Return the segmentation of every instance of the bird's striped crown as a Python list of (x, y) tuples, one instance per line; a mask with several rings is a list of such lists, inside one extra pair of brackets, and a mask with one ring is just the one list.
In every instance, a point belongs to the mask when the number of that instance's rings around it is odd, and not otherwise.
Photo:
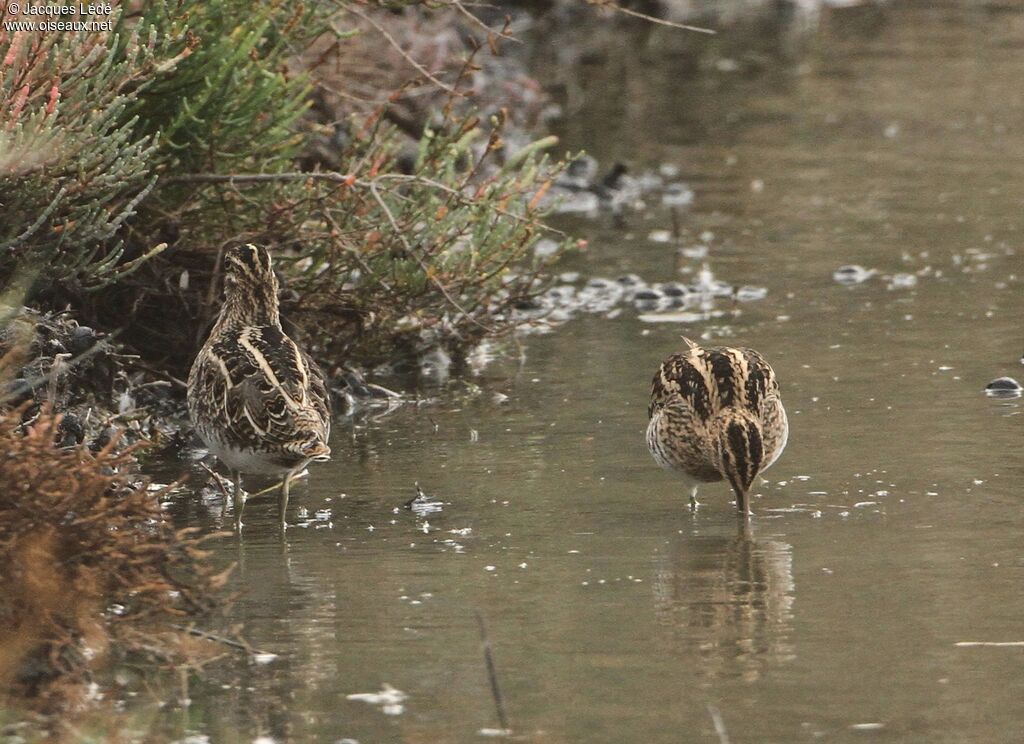
[(250, 324), (267, 324), (276, 325), (280, 324), (278, 301), (279, 284), (273, 269), (270, 254), (265, 248), (252, 244), (246, 244), (229, 248), (224, 255), (224, 284), (225, 304), (221, 319), (223, 323), (238, 322)]

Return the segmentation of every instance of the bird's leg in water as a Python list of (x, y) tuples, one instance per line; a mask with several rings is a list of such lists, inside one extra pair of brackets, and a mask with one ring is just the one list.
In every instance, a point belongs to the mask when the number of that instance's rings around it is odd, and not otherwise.
[(279, 497), (279, 516), (281, 525), (286, 527), (286, 513), (289, 497), (290, 481), (294, 475), (294, 471), (289, 471), (285, 476), (281, 485)]
[(240, 471), (234, 471), (233, 476), (234, 485), (233, 498), (233, 507), (235, 514), (235, 521), (237, 529), (241, 530), (242, 524), (242, 517), (245, 501), (245, 495), (242, 489), (241, 480), (241, 475)]

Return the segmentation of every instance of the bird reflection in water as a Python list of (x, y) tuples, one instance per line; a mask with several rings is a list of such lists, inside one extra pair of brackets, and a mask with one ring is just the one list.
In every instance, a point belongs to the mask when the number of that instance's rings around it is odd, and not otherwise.
[(790, 638), (793, 619), (794, 586), (791, 545), (778, 540), (752, 537), (749, 525), (739, 524), (737, 534), (702, 534), (695, 529), (676, 538), (655, 574), (655, 601), (660, 624), (669, 629), (672, 648), (687, 656), (693, 656), (697, 673), (706, 677), (739, 677), (748, 681), (755, 681), (767, 667), (791, 660), (796, 653)]

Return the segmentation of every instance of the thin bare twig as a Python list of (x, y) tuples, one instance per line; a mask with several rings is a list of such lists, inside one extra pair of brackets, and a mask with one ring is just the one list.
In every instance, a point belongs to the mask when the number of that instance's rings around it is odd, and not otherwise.
[[(436, 85), (446, 91), (453, 94), (459, 94), (456, 89), (442, 81), (424, 67), (402, 48), (400, 43), (385, 29), (375, 20), (349, 3), (345, 9), (364, 20), (376, 29), (397, 52), (418, 71)], [(337, 35), (343, 36), (344, 32), (334, 27), (333, 22), (330, 27)]]
[(519, 44), (523, 43), (522, 41), (504, 31), (495, 30), (491, 28), (479, 18), (466, 8), (460, 0), (450, 0), (450, 4), (461, 14), (465, 16), (472, 23), (488, 33), (496, 36), (502, 39), (514, 42)]
[(219, 475), (214, 472), (211, 468), (204, 463), (200, 462), (200, 466), (208, 473), (215, 482), (224, 497), (226, 502), (230, 502), (232, 500), (225, 487)]
[(182, 631), (190, 635), (221, 644), (231, 648), (243, 651), (252, 655), (263, 655), (278, 656), (275, 654), (270, 654), (254, 649), (247, 644), (207, 632), (196, 628), (175, 624), (171, 624), (172, 628)]
[[(34, 376), (25, 378), (23, 384), (25, 392), (32, 391), (46, 383), (50, 385), (48, 395), (52, 401), (55, 391), (54, 387), (57, 383), (56, 375), (68, 371), (80, 363), (104, 350), (112, 350), (114, 340), (120, 331), (116, 331), (103, 338), (98, 340), (90, 348), (76, 356), (66, 353), (55, 355), (53, 364), (47, 373), (40, 373)], [(4, 395), (0, 393), (0, 404), (6, 400)]]
[(961, 641), (954, 644), (958, 647), (979, 647), (983, 646), (992, 647), (1024, 647), (1024, 641), (1003, 641), (999, 642), (991, 641)]
[(247, 495), (250, 498), (255, 498), (280, 489), (282, 486), (284, 481), (283, 480), (265, 488)]
[[(373, 271), (356, 249), (348, 252), (358, 264), (368, 277), (373, 275)], [(320, 214), (331, 226), (339, 235), (344, 231), (327, 209), (321, 209)], [(393, 293), (393, 287), (386, 281), (382, 277), (379, 280), (381, 286), (389, 293)]]
[[(378, 175), (375, 180), (393, 180), (420, 183), (432, 187), (456, 197), (465, 202), (470, 201), (468, 197), (457, 190), (432, 179), (421, 176), (393, 173), (386, 173)], [(565, 232), (498, 207), (491, 207), (495, 212), (525, 224), (534, 225), (546, 231), (560, 235), (564, 238), (569, 237)]]
[(716, 30), (684, 24), (659, 18), (637, 11), (623, 7), (613, 2), (609, 2), (605, 0), (590, 0), (591, 3), (600, 7), (605, 7), (617, 12), (644, 20), (658, 25), (662, 25), (678, 29), (713, 35), (717, 34)]
[(375, 181), (369, 181), (369, 188), (372, 195), (385, 214), (392, 228), (410, 256), (414, 258), (424, 274), (438, 289), (447, 300), (454, 307), (470, 321), (488, 333), (493, 333), (494, 329), (482, 323), (468, 313), (430, 269), (419, 254), (408, 241), (390, 209), (379, 193)]
[[(352, 186), (370, 188), (374, 182), (391, 180), (423, 184), (444, 192), (457, 198), (465, 204), (472, 200), (457, 190), (432, 179), (416, 175), (389, 173), (380, 174), (370, 181), (356, 178), (351, 174), (346, 174), (330, 171), (290, 171), (277, 173), (241, 173), (229, 174), (203, 173), (183, 174), (161, 178), (161, 184), (200, 183), (222, 183), (226, 182), (234, 184), (255, 183), (267, 183), (279, 181), (312, 180), (327, 181)], [(490, 208), (496, 213), (522, 223), (534, 226), (547, 232), (567, 237), (566, 233), (535, 220), (514, 213), (502, 208), (494, 206)]]
[(348, 175), (329, 171), (305, 172), (301, 171), (273, 173), (236, 173), (232, 174), (204, 173), (183, 174), (161, 178), (161, 184), (196, 183), (257, 183), (308, 179), (317, 180), (323, 180), (343, 183), (352, 178)]
[(714, 705), (708, 704), (707, 709), (711, 717), (715, 731), (719, 738), (720, 744), (730, 744), (730, 740), (721, 714), (718, 708)]
[(146, 371), (165, 379), (174, 385), (182, 389), (187, 389), (187, 382), (147, 364), (137, 359), (132, 359), (132, 365)]
[(498, 720), (502, 730), (506, 731), (510, 729), (503, 698), (498, 681), (497, 674), (485, 621), (481, 612), (478, 609), (475, 613), (481, 637), (481, 644), (484, 656), (485, 664), (496, 709)]

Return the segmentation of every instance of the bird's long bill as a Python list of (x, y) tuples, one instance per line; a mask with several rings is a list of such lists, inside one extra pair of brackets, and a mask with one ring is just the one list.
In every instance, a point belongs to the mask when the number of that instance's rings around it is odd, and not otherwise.
[(304, 454), (309, 457), (312, 461), (321, 462), (329, 461), (331, 454), (331, 448), (324, 443), (320, 442), (316, 442), (304, 448)]
[(750, 416), (731, 416), (723, 421), (719, 429), (718, 444), (723, 472), (736, 494), (738, 509), (745, 514), (748, 510), (748, 494), (755, 477), (761, 469), (764, 461), (764, 451), (762, 434), (760, 424)]

